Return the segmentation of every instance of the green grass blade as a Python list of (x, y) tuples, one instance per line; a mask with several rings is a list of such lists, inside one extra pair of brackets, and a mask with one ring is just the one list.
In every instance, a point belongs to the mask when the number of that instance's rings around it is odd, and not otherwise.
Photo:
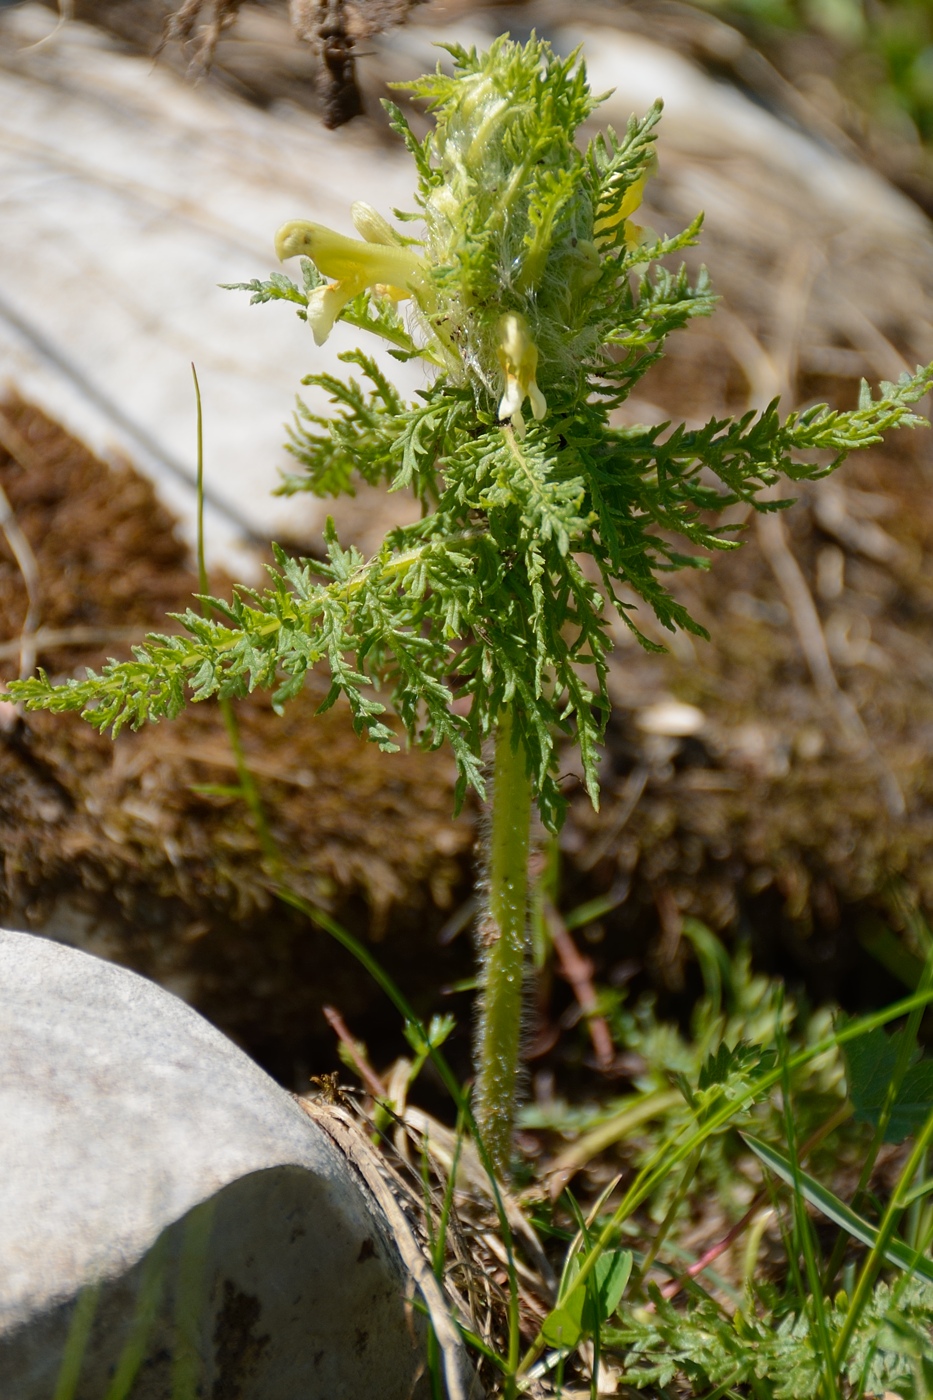
[[(792, 1108), (791, 1085), (788, 1063), (788, 1046), (780, 1013), (776, 1019), (776, 1035), (780, 1066), (782, 1070), (782, 1099), (785, 1133), (790, 1153), (789, 1164), (792, 1177), (794, 1233), (796, 1237), (795, 1254), (798, 1248), (804, 1257), (819, 1355), (824, 1376), (825, 1392), (829, 1400), (839, 1400), (839, 1380), (834, 1360), (834, 1348), (829, 1316), (817, 1262), (815, 1234), (804, 1204), (796, 1126)], [(801, 1305), (806, 1306), (805, 1296), (801, 1293)]]
[(93, 1284), (81, 1290), (76, 1300), (73, 1310), (55, 1390), (53, 1400), (73, 1400), (76, 1391), (87, 1346), (99, 1299), (100, 1284)]
[(933, 1191), (933, 1179), (927, 1178), (911, 1189), (902, 1197), (902, 1204), (905, 1209), (929, 1194)]
[(143, 1262), (135, 1312), (129, 1335), (119, 1358), (112, 1380), (102, 1400), (124, 1400), (130, 1395), (145, 1358), (146, 1350), (161, 1302), (165, 1280), (170, 1233), (164, 1231)]
[[(879, 1223), (876, 1240), (864, 1262), (851, 1301), (848, 1313), (837, 1343), (837, 1365), (842, 1369), (859, 1319), (866, 1306), (882, 1260), (888, 1257), (888, 1250), (893, 1243), (903, 1248), (903, 1243), (894, 1238), (904, 1212), (902, 1197), (909, 1187), (927, 1156), (933, 1134), (933, 1110), (915, 1141), (912, 1150), (903, 1168)], [(920, 1250), (912, 1250), (908, 1266), (919, 1272)]]
[(183, 1223), (175, 1290), (175, 1349), (172, 1366), (172, 1400), (196, 1400), (201, 1388), (202, 1354), (204, 1325), (209, 1305), (210, 1280), (207, 1269), (215, 1210), (215, 1198), (201, 1203), (189, 1212)]
[[(877, 1228), (854, 1212), (831, 1191), (806, 1172), (798, 1168), (797, 1179), (800, 1192), (808, 1203), (853, 1237), (870, 1248), (876, 1247), (879, 1236)], [(767, 1168), (792, 1188), (796, 1182), (791, 1161), (775, 1148), (746, 1133), (740, 1133), (742, 1139)], [(891, 1239), (882, 1250), (887, 1261), (905, 1270), (911, 1270), (926, 1281), (933, 1284), (933, 1263), (923, 1258), (916, 1258), (915, 1251), (899, 1240)]]

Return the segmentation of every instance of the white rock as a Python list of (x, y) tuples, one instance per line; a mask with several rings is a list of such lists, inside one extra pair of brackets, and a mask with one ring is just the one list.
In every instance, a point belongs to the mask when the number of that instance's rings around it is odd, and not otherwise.
[[(0, 931), (0, 1297), (0, 1395), (11, 1400), (105, 1400), (193, 1400), (196, 1395), (218, 1400), (403, 1400), (423, 1393), (421, 1327), (404, 1295), (411, 1288), (380, 1211), (331, 1141), (271, 1079), (223, 1036), (177, 998), (126, 970), (36, 936)], [(75, 1371), (75, 1386), (60, 1388), (69, 1366)]]
[(699, 733), (707, 722), (703, 712), (697, 707), (671, 699), (659, 701), (639, 711), (636, 717), (636, 725), (645, 733), (670, 737), (688, 737)]

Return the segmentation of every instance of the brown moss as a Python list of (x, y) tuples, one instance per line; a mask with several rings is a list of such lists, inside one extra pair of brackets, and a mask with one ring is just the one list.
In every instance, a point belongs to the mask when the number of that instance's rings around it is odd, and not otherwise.
[[(845, 995), (840, 969), (851, 957), (859, 917), (870, 907), (890, 917), (895, 890), (916, 900), (933, 914), (933, 690), (933, 571), (928, 547), (933, 535), (933, 506), (927, 484), (929, 441), (920, 433), (899, 435), (884, 449), (850, 460), (834, 489), (852, 522), (882, 527), (892, 546), (886, 562), (865, 557), (824, 505), (826, 485), (808, 487), (784, 519), (789, 541), (815, 602), (843, 699), (820, 692), (809, 673), (795, 623), (751, 521), (746, 547), (714, 560), (710, 573), (681, 575), (674, 587), (714, 639), (682, 642), (666, 658), (649, 657), (624, 639), (613, 662), (614, 715), (606, 765), (603, 813), (596, 816), (582, 797), (576, 800), (565, 841), (571, 859), (606, 889), (628, 880), (633, 892), (606, 928), (608, 957), (636, 937), (650, 943), (660, 892), (669, 891), (681, 913), (700, 917), (722, 931), (744, 926), (764, 943), (779, 943), (792, 964), (809, 974), (822, 960), (829, 995)], [(639, 714), (664, 694), (700, 708), (707, 720), (698, 733), (687, 739), (647, 737), (638, 727)], [(641, 775), (645, 790), (623, 829), (605, 849), (605, 828), (626, 800), (633, 773)], [(853, 705), (865, 728), (861, 738), (844, 723)], [(763, 919), (773, 925), (769, 934), (756, 927)]]
[[(29, 715), (25, 731), (9, 727), (0, 746), (0, 917), (13, 924), (48, 928), (149, 973), (179, 990), (273, 1060), (312, 1035), (314, 1009), (331, 996), (348, 1011), (369, 1011), (375, 995), (346, 958), (335, 960), (327, 942), (276, 906), (262, 862), (259, 838), (236, 787), (236, 769), (220, 714), (210, 703), (192, 707), (173, 723), (121, 734), (115, 744), (74, 716)], [(322, 691), (312, 685), (277, 719), (265, 697), (251, 697), (236, 706), (243, 743), (292, 885), (317, 904), (347, 918), (358, 934), (390, 943), (388, 958), (423, 966), (413, 985), (425, 984), (423, 952), (461, 892), (473, 834), (470, 820), (451, 820), (452, 762), (445, 755), (404, 752), (388, 757), (356, 737), (343, 707), (315, 716)], [(35, 408), (16, 400), (5, 405), (5, 419), (25, 444), (20, 460), (0, 451), (0, 482), (38, 561), (42, 629), (93, 629), (97, 642), (40, 652), (39, 663), (60, 677), (126, 653), (126, 635), (167, 627), (165, 613), (187, 607), (197, 584), (190, 560), (150, 485), (127, 466), (111, 469)], [(0, 539), (0, 627), (13, 652), (26, 607), (22, 576), (5, 541)], [(19, 656), (6, 656), (0, 674), (15, 675)]]

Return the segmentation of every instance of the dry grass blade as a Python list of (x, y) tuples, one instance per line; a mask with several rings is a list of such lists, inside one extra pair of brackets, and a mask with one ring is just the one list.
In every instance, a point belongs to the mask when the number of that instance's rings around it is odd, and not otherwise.
[(5, 491), (0, 486), (0, 527), (15, 559), (23, 580), (27, 597), (27, 607), (19, 643), (19, 672), (21, 678), (31, 675), (35, 668), (36, 660), (36, 632), (40, 617), (39, 573), (35, 555), (15, 516)]
[[(140, 640), (138, 628), (97, 628), (77, 626), (59, 629), (42, 627), (35, 628), (31, 638), (36, 656), (64, 648), (73, 648), (107, 646), (118, 643), (126, 643)], [(23, 641), (19, 640), (0, 643), (0, 662), (22, 654)]]
[(400, 1179), (374, 1149), (356, 1121), (343, 1108), (299, 1097), (298, 1102), (311, 1119), (331, 1138), (358, 1172), (385, 1215), (404, 1263), (423, 1297), (442, 1356), (445, 1382), (450, 1400), (483, 1400), (484, 1392), (471, 1366), (459, 1331), (451, 1315), (450, 1309), (425, 1253), (399, 1201), (399, 1192), (407, 1193)]
[[(424, 1140), (432, 1157), (441, 1164), (445, 1172), (451, 1169), (454, 1159), (456, 1134), (418, 1107), (409, 1106), (405, 1113), (405, 1125)], [(502, 1190), (503, 1203), (510, 1227), (523, 1243), (536, 1271), (548, 1292), (556, 1292), (557, 1281), (536, 1233), (516, 1200), (507, 1192)], [(462, 1191), (480, 1197), (491, 1206), (492, 1196), (487, 1175), (472, 1144), (466, 1141), (461, 1148), (458, 1170), (458, 1185)]]

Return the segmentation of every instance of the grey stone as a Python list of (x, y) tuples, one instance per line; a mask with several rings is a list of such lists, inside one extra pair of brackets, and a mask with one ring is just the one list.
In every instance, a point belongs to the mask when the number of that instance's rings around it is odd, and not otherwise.
[(423, 1394), (422, 1328), (409, 1303), (410, 1283), (379, 1208), (333, 1143), (263, 1071), (184, 1003), (136, 974), (40, 937), (0, 932), (0, 1400), (385, 1400)]

